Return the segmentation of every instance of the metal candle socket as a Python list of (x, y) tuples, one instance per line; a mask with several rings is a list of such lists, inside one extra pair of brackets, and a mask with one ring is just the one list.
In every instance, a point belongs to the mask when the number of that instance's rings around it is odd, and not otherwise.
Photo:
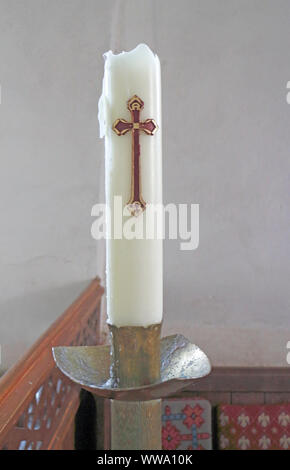
[[(111, 399), (111, 441), (112, 449), (146, 450), (161, 449), (161, 399), (180, 391), (194, 381), (209, 374), (211, 369), (209, 359), (197, 346), (191, 343), (183, 335), (173, 335), (160, 339), (160, 331), (161, 325), (152, 325), (148, 328), (132, 327), (110, 328), (112, 345), (67, 347), (53, 347), (53, 353), (56, 364), (65, 375), (96, 396)], [(161, 365), (156, 367), (156, 362)], [(148, 360), (151, 365), (148, 368)]]

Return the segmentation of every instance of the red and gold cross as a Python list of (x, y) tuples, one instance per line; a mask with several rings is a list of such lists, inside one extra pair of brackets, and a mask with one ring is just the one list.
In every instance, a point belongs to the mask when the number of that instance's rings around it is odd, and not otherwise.
[(146, 206), (146, 204), (142, 197), (141, 190), (140, 154), (140, 150), (139, 135), (141, 130), (148, 135), (154, 135), (158, 128), (158, 127), (154, 119), (146, 119), (144, 122), (140, 121), (140, 113), (144, 106), (144, 102), (135, 94), (128, 102), (127, 106), (131, 114), (132, 119), (131, 123), (123, 119), (117, 119), (114, 123), (112, 128), (118, 136), (125, 135), (127, 132), (132, 131), (132, 156), (131, 179), (131, 195), (127, 205), (132, 215), (136, 216), (144, 210)]

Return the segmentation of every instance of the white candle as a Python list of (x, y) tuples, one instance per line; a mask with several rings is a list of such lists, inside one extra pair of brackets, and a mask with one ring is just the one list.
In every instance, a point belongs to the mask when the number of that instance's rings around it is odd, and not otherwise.
[[(146, 204), (162, 204), (162, 159), (161, 136), (161, 84), (159, 59), (146, 45), (140, 44), (134, 50), (115, 55), (110, 51), (106, 53), (105, 70), (103, 84), (103, 91), (99, 104), (100, 136), (105, 138), (106, 203), (113, 212), (114, 196), (122, 196), (123, 207), (136, 199), (136, 180), (132, 194), (132, 143), (133, 129), (122, 135), (117, 135), (117, 130), (112, 130), (117, 119), (125, 119), (128, 123), (132, 122), (132, 114), (127, 107), (129, 100), (136, 95), (143, 101), (144, 105), (139, 114), (142, 122), (153, 118), (159, 129), (153, 129), (154, 125), (150, 120), (148, 129), (157, 131), (151, 136), (139, 129), (138, 133), (140, 145), (140, 178), (141, 188), (140, 195)], [(112, 236), (106, 243), (106, 278), (108, 323), (117, 326), (147, 326), (161, 322), (163, 307), (162, 240), (157, 238), (151, 239), (116, 239)], [(139, 215), (126, 218), (133, 218), (137, 228), (143, 216)], [(146, 206), (143, 214), (146, 218)], [(135, 122), (134, 129), (139, 127)]]

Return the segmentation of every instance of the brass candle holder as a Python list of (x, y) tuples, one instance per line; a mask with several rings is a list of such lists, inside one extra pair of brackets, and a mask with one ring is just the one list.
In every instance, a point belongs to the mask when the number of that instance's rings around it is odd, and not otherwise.
[(111, 345), (67, 347), (56, 347), (52, 349), (55, 361), (60, 370), (73, 381), (92, 393), (96, 396), (111, 399), (111, 450), (148, 450), (161, 449), (161, 399), (180, 391), (192, 382), (209, 374), (211, 369), (209, 359), (197, 346), (191, 343), (183, 335), (172, 335), (160, 339), (161, 324), (155, 324), (148, 327), (118, 327), (110, 325)]

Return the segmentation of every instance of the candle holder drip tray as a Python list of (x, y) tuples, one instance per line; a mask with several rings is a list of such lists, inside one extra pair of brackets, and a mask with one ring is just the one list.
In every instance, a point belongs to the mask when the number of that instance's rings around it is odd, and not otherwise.
[(162, 338), (160, 345), (161, 349), (160, 366), (160, 379), (153, 383), (139, 387), (129, 388), (118, 388), (112, 379), (110, 374), (111, 360), (111, 350), (110, 345), (90, 346), (53, 347), (53, 353), (55, 361), (60, 370), (74, 382), (79, 384), (85, 389), (100, 397), (124, 401), (145, 401), (158, 399), (166, 397), (180, 391), (197, 379), (207, 376), (211, 370), (210, 362), (206, 355), (199, 347), (192, 343), (182, 335), (178, 334)]

